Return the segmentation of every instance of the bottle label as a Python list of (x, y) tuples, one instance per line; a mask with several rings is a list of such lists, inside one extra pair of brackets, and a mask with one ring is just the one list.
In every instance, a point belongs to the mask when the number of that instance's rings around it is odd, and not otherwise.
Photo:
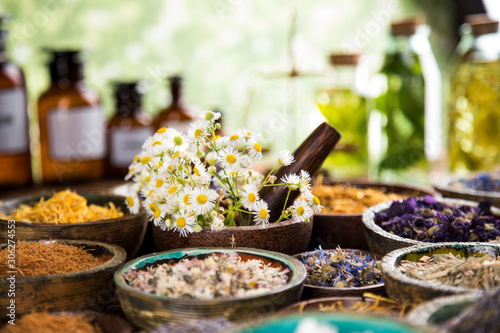
[(16, 88), (0, 92), (0, 153), (13, 153), (15, 154), (27, 152), (29, 148), (28, 132), (27, 115), (25, 107), (25, 97), (23, 89)]
[(48, 115), (48, 135), (51, 158), (56, 161), (80, 161), (102, 159), (105, 155), (106, 151), (104, 129), (104, 118), (100, 106), (86, 107), (76, 107), (67, 109), (59, 108), (49, 110)]
[(123, 128), (117, 127), (119, 128), (114, 128), (110, 134), (110, 164), (114, 167), (127, 167), (131, 164), (134, 157), (141, 152), (142, 146), (145, 140), (154, 133), (154, 129), (151, 127)]

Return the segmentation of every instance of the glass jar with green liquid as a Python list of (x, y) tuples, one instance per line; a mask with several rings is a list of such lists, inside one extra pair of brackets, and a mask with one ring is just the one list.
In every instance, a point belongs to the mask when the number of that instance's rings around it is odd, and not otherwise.
[(477, 170), (492, 170), (500, 165), (500, 37), (498, 33), (498, 21), (494, 21), (483, 15), (466, 16), (466, 23), (462, 28), (462, 38), (457, 49), (457, 64), (451, 77), (448, 114), (449, 122), (449, 156), (449, 168), (452, 173), (464, 173)]
[(335, 149), (326, 160), (324, 166), (334, 178), (362, 178), (368, 175), (367, 128), (367, 100), (365, 92), (368, 76), (368, 72), (363, 64), (358, 63), (360, 56), (355, 54), (331, 54), (330, 59), (332, 67), (323, 88), (318, 93), (316, 99), (319, 109), (329, 123), (341, 132), (342, 137)]

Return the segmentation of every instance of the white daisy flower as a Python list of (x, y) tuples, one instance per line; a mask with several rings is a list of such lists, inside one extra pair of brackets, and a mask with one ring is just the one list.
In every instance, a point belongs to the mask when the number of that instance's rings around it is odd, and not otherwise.
[(239, 171), (239, 170), (241, 166), (241, 154), (233, 148), (232, 147), (228, 147), (220, 150), (219, 155), (219, 162), (222, 168), (227, 171)]
[(300, 173), (300, 180), (299, 189), (301, 193), (303, 193), (311, 189), (311, 181), (312, 179), (310, 175), (307, 171), (303, 170), (301, 170)]
[(241, 202), (245, 208), (251, 210), (253, 209), (255, 205), (260, 199), (257, 189), (258, 188), (254, 185), (245, 185), (243, 188), (243, 192), (241, 196)]
[(166, 138), (161, 136), (158, 136), (154, 135), (156, 136), (151, 136), (146, 139), (142, 146), (142, 151), (153, 156), (155, 156), (160, 155), (163, 151), (167, 149), (167, 148), (165, 144)]
[(217, 120), (221, 117), (221, 113), (217, 112), (216, 112), (205, 110), (204, 112), (203, 110), (201, 117), (207, 121), (215, 122)]
[(213, 209), (215, 205), (215, 201), (217, 200), (218, 196), (217, 192), (214, 190), (202, 188), (196, 188), (191, 192), (189, 202), (190, 200), (192, 210), (198, 215), (207, 213)]
[(160, 204), (156, 204), (156, 208), (152, 217), (151, 217), (155, 226), (160, 226), (166, 215), (170, 212), (170, 208), (168, 204), (164, 203)]
[(291, 165), (294, 161), (294, 157), (287, 149), (280, 151), (278, 159), (279, 164), (286, 166), (287, 166)]
[(167, 138), (166, 143), (167, 149), (168, 149), (174, 152), (183, 152), (187, 150), (189, 146), (189, 142), (185, 136), (180, 132), (174, 129), (169, 129)]
[(202, 186), (207, 185), (209, 184), (211, 180), (211, 176), (210, 175), (207, 171), (204, 164), (199, 160), (194, 163), (193, 169), (192, 167), (192, 177), (196, 185), (200, 185)]
[(177, 201), (179, 205), (181, 208), (186, 210), (187, 211), (192, 211), (193, 209), (191, 203), (192, 193), (193, 189), (190, 187), (185, 186), (183, 190), (178, 193)]
[(212, 231), (220, 231), (224, 229), (226, 227), (224, 223), (224, 216), (216, 216), (218, 217), (214, 217), (210, 226)]
[(246, 145), (246, 138), (237, 133), (229, 137), (229, 145), (237, 149), (237, 150), (241, 150), (245, 149)]
[(322, 211), (320, 210), (324, 207), (321, 204), (320, 199), (316, 196), (314, 196), (312, 192), (308, 191), (307, 190), (304, 194), (304, 196), (307, 202), (310, 206), (315, 214), (318, 214)]
[(187, 134), (190, 141), (194, 143), (202, 142), (205, 137), (205, 136), (209, 134), (207, 130), (206, 123), (207, 122), (198, 121), (193, 123), (188, 127)]
[(208, 152), (205, 157), (205, 161), (211, 165), (214, 165), (217, 161), (218, 160), (218, 156), (216, 152), (212, 150)]
[(298, 175), (294, 174), (288, 174), (290, 175), (286, 175), (281, 178), (281, 182), (286, 184), (290, 190), (296, 190), (299, 188), (299, 184), (301, 181), (300, 177)]
[(253, 219), (256, 225), (266, 225), (269, 221), (270, 216), (267, 203), (263, 200), (259, 200), (254, 206), (252, 214), (254, 217)]
[(161, 159), (160, 157), (151, 155), (144, 152), (140, 153), (138, 158), (138, 162), (134, 164), (134, 171), (136, 174), (140, 174), (145, 171), (148, 172), (151, 170), (151, 166), (157, 164)]
[(216, 139), (216, 144), (217, 148), (224, 148), (229, 146), (230, 144), (230, 138), (226, 136), (222, 136)]
[(249, 138), (251, 139), (248, 139), (246, 147), (249, 153), (249, 156), (252, 158), (261, 159), (262, 157), (262, 148), (260, 144), (255, 140), (253, 138)]
[(179, 232), (181, 237), (182, 236), (186, 237), (188, 233), (192, 233), (193, 232), (193, 228), (195, 225), (195, 216), (186, 212), (180, 212), (172, 215), (172, 229)]
[(131, 214), (136, 214), (139, 212), (140, 206), (140, 202), (137, 190), (138, 188), (138, 184), (135, 184), (128, 186), (127, 191), (126, 202), (128, 209), (129, 210)]
[(308, 222), (313, 213), (311, 207), (310, 208), (306, 201), (302, 200), (296, 200), (292, 207), (292, 217), (295, 222)]

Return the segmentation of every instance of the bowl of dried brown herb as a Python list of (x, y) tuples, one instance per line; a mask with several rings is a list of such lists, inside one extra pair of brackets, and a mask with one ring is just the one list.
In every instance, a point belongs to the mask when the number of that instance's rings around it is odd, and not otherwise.
[(490, 202), (476, 202), (454, 199), (439, 199), (427, 196), (423, 198), (412, 197), (396, 201), (383, 203), (370, 208), (363, 214), (363, 222), (365, 235), (371, 250), (377, 253), (386, 254), (393, 250), (409, 246), (428, 243), (451, 242), (492, 242), (500, 240), (500, 210), (491, 206)]
[(324, 250), (320, 248), (316, 250), (295, 255), (294, 257), (300, 260), (304, 265), (307, 272), (302, 299), (307, 299), (324, 297), (353, 296), (362, 296), (365, 292), (378, 293), (383, 293), (385, 292), (383, 279), (379, 263), (381, 256), (371, 252), (352, 249), (344, 249), (338, 248), (334, 250)]
[(437, 297), (469, 293), (479, 294), (500, 287), (500, 244), (486, 243), (439, 243), (413, 246), (396, 250), (385, 256), (381, 262), (383, 276), (387, 293), (390, 298), (405, 304), (417, 304)]
[(147, 255), (133, 260), (126, 264), (115, 273), (115, 283), (117, 287), (119, 300), (126, 317), (138, 328), (149, 329), (173, 322), (181, 323), (194, 319), (215, 319), (221, 317), (233, 322), (239, 322), (259, 317), (281, 309), (300, 300), (306, 275), (304, 266), (295, 258), (276, 252), (246, 248), (192, 248), (174, 250)]
[(0, 245), (0, 291), (4, 297), (0, 298), (0, 306), (5, 309), (15, 302), (15, 314), (19, 315), (39, 311), (67, 311), (92, 310), (101, 311), (110, 303), (115, 291), (113, 284), (113, 274), (126, 260), (126, 252), (119, 246), (99, 242), (67, 240), (53, 240), (51, 241), (18, 241)]

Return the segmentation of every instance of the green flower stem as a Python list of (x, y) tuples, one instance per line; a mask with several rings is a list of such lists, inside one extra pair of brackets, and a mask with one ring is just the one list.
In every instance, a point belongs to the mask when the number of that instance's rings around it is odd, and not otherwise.
[(270, 176), (274, 171), (280, 164), (279, 162), (268, 174), (264, 180), (262, 184), (258, 189), (258, 190), (265, 186), (267, 182), (267, 181)]
[(291, 189), (289, 189), (287, 195), (285, 202), (283, 206), (283, 208), (282, 213), (280, 217), (276, 222), (278, 222), (282, 220), (283, 219), (285, 215), (285, 211), (286, 207), (289, 197), (290, 193), (291, 193)]

